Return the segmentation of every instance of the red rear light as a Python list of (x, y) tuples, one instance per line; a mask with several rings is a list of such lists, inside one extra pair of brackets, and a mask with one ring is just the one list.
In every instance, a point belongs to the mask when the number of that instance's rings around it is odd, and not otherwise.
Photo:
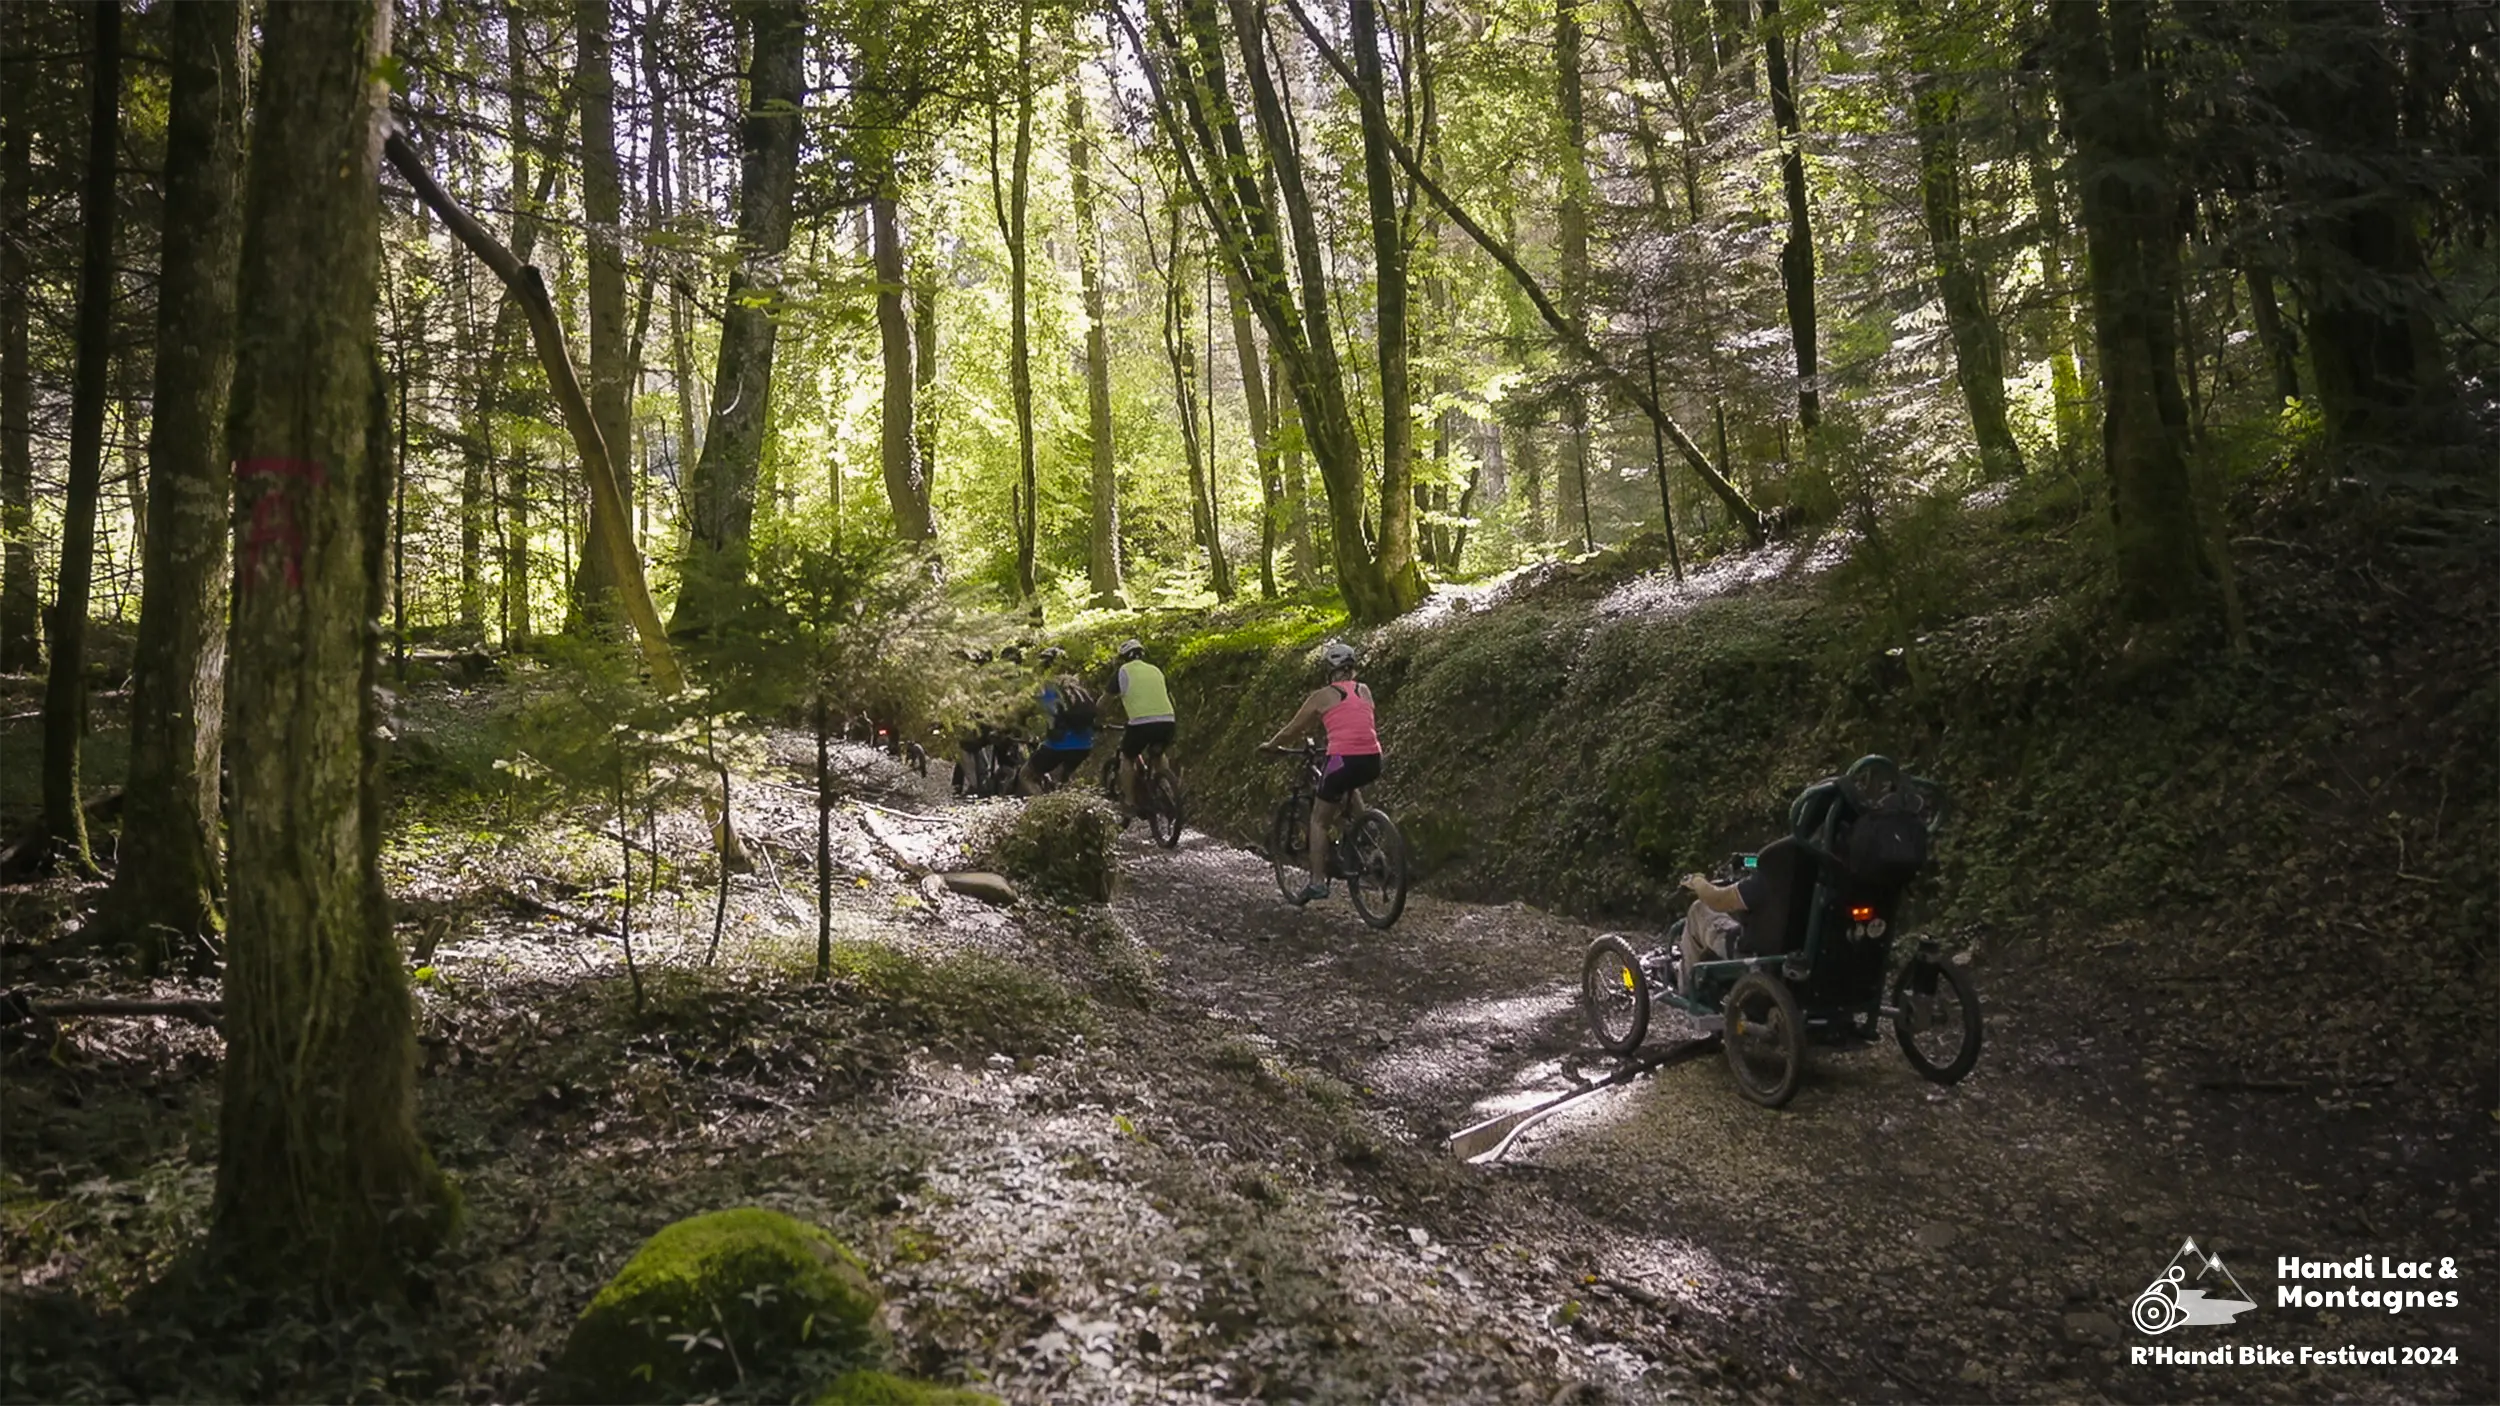
[(1870, 905), (1853, 905), (1849, 910), (1849, 916), (1852, 921), (1862, 923), (1872, 920), (1875, 916), (1875, 909)]

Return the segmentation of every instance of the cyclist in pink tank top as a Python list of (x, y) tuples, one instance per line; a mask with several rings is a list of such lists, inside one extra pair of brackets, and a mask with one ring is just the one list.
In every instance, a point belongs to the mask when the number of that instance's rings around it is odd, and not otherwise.
[(1329, 754), (1311, 812), (1309, 880), (1298, 901), (1305, 903), (1328, 896), (1326, 831), (1343, 807), (1349, 804), (1358, 816), (1365, 808), (1359, 789), (1381, 776), (1383, 751), (1377, 732), (1374, 699), (1368, 687), (1354, 679), (1357, 654), (1349, 644), (1332, 640), (1320, 651), (1331, 680), (1307, 696), (1294, 716), (1266, 745), (1287, 750), (1317, 726), (1325, 729)]

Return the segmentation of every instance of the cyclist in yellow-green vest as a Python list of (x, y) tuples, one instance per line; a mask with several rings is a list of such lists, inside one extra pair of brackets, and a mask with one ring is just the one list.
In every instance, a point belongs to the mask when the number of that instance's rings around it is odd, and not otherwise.
[(1176, 715), (1162, 670), (1144, 660), (1144, 645), (1134, 637), (1120, 644), (1112, 692), (1121, 700), (1127, 723), (1119, 753), (1124, 823), (1138, 811), (1141, 767), (1149, 749), (1168, 749), (1175, 737)]

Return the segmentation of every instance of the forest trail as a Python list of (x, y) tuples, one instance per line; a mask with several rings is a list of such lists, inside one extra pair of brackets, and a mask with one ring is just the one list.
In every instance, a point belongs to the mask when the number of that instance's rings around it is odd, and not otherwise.
[[(1126, 889), (1114, 908), (1124, 929), (1165, 957), (1163, 999), (1183, 1012), (1239, 1028), (1352, 1084), (1385, 1133), (1439, 1159), (1462, 1184), (1425, 1219), (1458, 1256), (1501, 1243), (1568, 1271), (1542, 1287), (1589, 1341), (1696, 1341), (1761, 1373), (1719, 1387), (1789, 1399), (2138, 1398), (2470, 1400), (2492, 1396), (2495, 1358), (2466, 1313), (2411, 1314), (2397, 1321), (2400, 1341), (2460, 1350), (2459, 1366), (2356, 1374), (2283, 1369), (2212, 1374), (2126, 1365), (2128, 1306), (2186, 1235), (2225, 1258), (2263, 1303), (2232, 1341), (2291, 1344), (2299, 1329), (2267, 1330), (2274, 1252), (2297, 1246), (2326, 1197), (2347, 1203), (2354, 1227), (2460, 1256), (2466, 1282), (2489, 1283), (2496, 1257), (2467, 1243), (2463, 1207), (2489, 1180), (2451, 1128), (2417, 1125), (2371, 1105), (2377, 1077), (2283, 1081), (2172, 1064), (2153, 1009), (2075, 987), (2041, 964), (2001, 961), (1979, 968), (1989, 1041), (1974, 1075), (1950, 1090), (1921, 1082), (1892, 1045), (1812, 1052), (1803, 1090), (1790, 1108), (1770, 1113), (1742, 1102), (1714, 1045), (1536, 1124), (1493, 1166), (1461, 1167), (1441, 1146), (1457, 1127), (1614, 1070), (1588, 1039), (1576, 1001), (1580, 953), (1596, 930), (1519, 904), (1487, 907), (1416, 895), (1390, 933), (1363, 927), (1342, 895), (1300, 910), (1282, 903), (1264, 858), (1191, 832), (1173, 854), (1145, 843), (1140, 826), (1122, 846)], [(2145, 1151), (2201, 1146), (2187, 1179), (2159, 1180)], [(1645, 1048), (1654, 1054), (1698, 1033), (1662, 1007)], [(1667, 1399), (1674, 1389), (1655, 1377), (1623, 1383), (1629, 1400)], [(2390, 1207), (2440, 1208), (2419, 1226), (2388, 1222)]]

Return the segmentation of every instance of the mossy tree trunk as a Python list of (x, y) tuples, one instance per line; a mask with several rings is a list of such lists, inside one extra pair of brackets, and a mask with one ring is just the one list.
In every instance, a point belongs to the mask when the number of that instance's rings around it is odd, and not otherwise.
[(173, 10), (170, 58), (172, 73), (154, 394), (147, 471), (150, 529), (145, 535), (143, 597), (132, 688), (130, 761), (115, 883), (107, 902), (108, 922), (137, 947), (148, 970), (160, 969), (171, 955), (169, 938), (201, 936), (220, 927), (218, 829), (228, 581), (228, 487), (224, 423), (233, 368), (249, 28), (240, 0), (197, 0)]
[(1940, 75), (1935, 45), (1922, 30), (1927, 23), (1919, 0), (1898, 0), (1906, 48), (1917, 71), (1910, 81), (1919, 162), (1921, 209), (1935, 261), (1939, 291), (1954, 348), (1957, 377), (1986, 479), (1997, 482), (2021, 476), (2022, 458), (2010, 428), (2004, 386), (2003, 347), (1996, 319), (1988, 304), (1988, 279), (1978, 257), (1963, 240), (1960, 106), (1964, 96), (1960, 82)]
[(1820, 420), (1814, 256), (1799, 114), (1794, 96), (1783, 23), (1776, 0), (1761, 0), (1760, 13), (1789, 229), (1781, 251), (1781, 270), (1795, 353), (1799, 425), (1808, 432), (1817, 428)]
[(235, 457), (239, 535), (232, 643), (230, 753), (234, 790), (223, 1092), (213, 1245), (231, 1271), (251, 1285), (303, 1284), (357, 1295), (395, 1290), (403, 1264), (447, 1233), (455, 1198), (416, 1134), (411, 1004), (378, 868), (381, 809), (375, 685), (390, 470), (387, 408), (375, 353), (382, 58), (390, 52), (388, 0), (270, 4), (247, 187), (230, 442)]
[(72, 390), (69, 457), (56, 596), (50, 624), (50, 659), (42, 711), (42, 817), (48, 845), (77, 873), (93, 874), (81, 792), (81, 752), (87, 725), (84, 643), (91, 592), (96, 521), (100, 491), (114, 287), (113, 241), (116, 224), (116, 170), (119, 144), (120, 0), (108, 0), (91, 8), (95, 51), (89, 70), (90, 124), (80, 216), (84, 235), (76, 323), (76, 362)]
[[(629, 324), (622, 239), (623, 200), (615, 137), (615, 89), (609, 0), (576, 0), (575, 19), (582, 172), (581, 192), (586, 223), (589, 399), (594, 421), (617, 469), (613, 476), (624, 501), (624, 522), (631, 523), (635, 477), (622, 469), (630, 460), (632, 410)], [(606, 564), (617, 549), (607, 539), (615, 530), (602, 514), (592, 513), (570, 593), (567, 632), (575, 633), (614, 613), (615, 582)]]
[[(0, 82), (0, 222), (0, 335), (0, 672), (30, 672), (39, 662), (38, 620), (40, 599), (32, 539), (32, 376), (28, 342), (30, 272), (25, 250), (32, 233), (30, 137), (27, 115), (30, 81)], [(14, 59), (26, 45), (29, 8), (0, 5), (0, 51)]]
[(1247, 302), (1242, 293), (1238, 273), (1227, 264), (1224, 273), (1232, 339), (1244, 392), (1246, 416), (1261, 485), (1260, 578), (1263, 599), (1274, 599), (1279, 595), (1275, 563), (1284, 505), (1284, 490), (1280, 475), (1271, 408), (1263, 373), (1263, 360), (1257, 343)]
[(739, 7), (753, 33), (748, 94), (740, 129), (742, 158), (738, 235), (739, 261), (730, 274), (707, 431), (700, 458), (689, 478), (687, 496), (692, 522), (685, 567), (671, 630), (703, 632), (717, 624), (745, 583), (749, 539), (766, 425), (784, 254), (791, 237), (804, 86), (805, 11), (795, 4), (748, 0)]
[[(1576, 324), (1585, 324), (1590, 263), (1589, 244), (1590, 207), (1593, 195), (1588, 161), (1582, 62), (1584, 34), (1576, 0), (1558, 0), (1555, 10), (1555, 70), (1557, 108), (1561, 118), (1560, 195), (1556, 218), (1559, 247), (1558, 304), (1564, 316)], [(1585, 389), (1574, 383), (1563, 392), (1563, 464), (1578, 499), (1584, 551), (1595, 549), (1588, 488), (1589, 410)]]
[(1089, 578), (1096, 606), (1125, 607), (1116, 457), (1111, 399), (1106, 301), (1091, 172), (1090, 126), (1080, 69), (1071, 73), (1068, 84), (1069, 162), (1072, 201), (1079, 252), (1081, 293), (1086, 325), (1085, 354), (1088, 395), (1088, 436), (1091, 449)]
[(2123, 609), (2136, 618), (2159, 619), (2188, 615), (2206, 601), (2211, 576), (2183, 449), (2188, 419), (2177, 368), (2178, 230), (2174, 221), (2159, 74), (2150, 66), (2149, 7), (2141, 0), (2108, 0), (2106, 29), (2101, 0), (2071, 0), (2051, 7), (2053, 71), (2076, 148), (2096, 347), (2094, 359), (2103, 385), (2103, 450), (2110, 487), (2116, 563)]
[(918, 438), (919, 360), (915, 350), (913, 320), (906, 304), (911, 294), (899, 215), (900, 173), (890, 168), (869, 206), (876, 277), (876, 318), (880, 334), (882, 380), (881, 465), (896, 536), (907, 543), (930, 542), (936, 535), (930, 512), (930, 487)]

